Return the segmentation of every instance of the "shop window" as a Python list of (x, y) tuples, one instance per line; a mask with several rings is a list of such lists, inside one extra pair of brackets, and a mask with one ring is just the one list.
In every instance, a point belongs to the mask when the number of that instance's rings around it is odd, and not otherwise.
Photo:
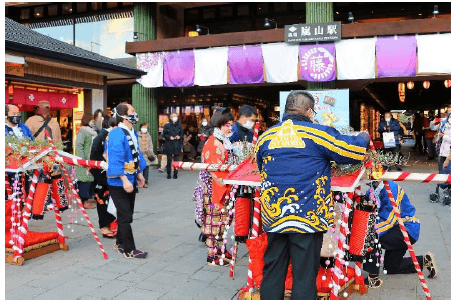
[(230, 6), (224, 6), (226, 7), (221, 7), (220, 10), (220, 17), (223, 18), (232, 17), (233, 15), (233, 8)]
[(87, 10), (87, 3), (85, 2), (78, 2), (77, 5), (77, 12), (79, 13), (88, 11)]
[(249, 11), (249, 5), (247, 4), (243, 5), (239, 5), (238, 7), (238, 10), (237, 15), (240, 16), (248, 16), (250, 12)]
[(118, 2), (107, 2), (107, 8), (109, 9), (116, 8), (118, 4), (116, 3)]
[(41, 7), (35, 7), (34, 10), (34, 18), (43, 18), (43, 15), (44, 9), (41, 5)]
[(274, 12), (286, 12), (288, 10), (287, 7), (287, 3), (285, 2), (276, 2), (278, 3), (274, 3)]
[(212, 19), (216, 18), (216, 8), (211, 8), (209, 9), (204, 9), (203, 12), (203, 19)]
[(199, 15), (199, 10), (195, 9), (191, 10), (186, 11), (186, 21), (193, 21), (198, 19)]
[(62, 12), (64, 15), (71, 14), (72, 14), (72, 4), (70, 3), (64, 3), (62, 6)]
[(257, 15), (267, 14), (269, 11), (269, 4), (267, 3), (263, 3), (265, 4), (258, 4), (257, 7), (256, 11)]
[(20, 19), (22, 20), (29, 19), (30, 17), (30, 9), (28, 8), (24, 9), (21, 10)]
[(57, 16), (58, 12), (58, 6), (56, 5), (50, 5), (47, 7), (48, 11), (48, 16)]

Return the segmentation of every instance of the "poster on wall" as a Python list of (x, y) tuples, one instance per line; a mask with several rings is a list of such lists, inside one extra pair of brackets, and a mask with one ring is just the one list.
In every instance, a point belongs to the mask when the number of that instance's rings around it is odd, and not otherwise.
[[(314, 118), (314, 122), (319, 124), (331, 126), (342, 132), (343, 131), (347, 131), (350, 125), (349, 118), (349, 89), (342, 89), (340, 90), (307, 91), (315, 98), (315, 109), (316, 115)], [(282, 118), (285, 108), (286, 100), (291, 91), (280, 91), (280, 119), (282, 122)]]

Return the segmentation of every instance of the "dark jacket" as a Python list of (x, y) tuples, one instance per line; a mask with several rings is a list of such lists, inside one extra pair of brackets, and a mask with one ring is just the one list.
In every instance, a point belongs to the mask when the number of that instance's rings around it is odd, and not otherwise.
[(263, 229), (267, 232), (278, 233), (306, 233), (325, 232), (334, 222), (333, 210), (334, 202), (330, 191), (331, 169), (330, 161), (334, 161), (340, 164), (357, 163), (363, 160), (369, 143), (361, 136), (349, 136), (340, 134), (337, 130), (331, 127), (312, 123), (309, 118), (300, 115), (284, 114), (282, 122), (270, 128), (260, 136), (257, 143), (256, 152), (257, 165), (260, 172), (262, 184), (261, 204)]
[(198, 134), (203, 134), (206, 136), (204, 140), (200, 139), (199, 146), (198, 144), (197, 152), (202, 152), (203, 147), (206, 142), (213, 132), (213, 127), (209, 124), (206, 126), (200, 126)]
[(386, 126), (387, 128), (388, 124), (386, 121), (381, 121), (379, 124), (378, 130), (380, 133), (381, 134), (384, 132), (389, 132), (393, 132), (394, 134), (396, 145), (399, 145), (399, 135), (404, 133), (401, 130), (401, 128), (399, 123), (396, 119), (392, 118), (391, 117), (391, 121), (389, 123), (389, 129), (388, 129), (385, 131), (385, 128)]
[(236, 122), (232, 127), (232, 135), (229, 139), (231, 143), (238, 142), (238, 141), (242, 142), (246, 141), (252, 143), (253, 137), (253, 131), (241, 126), (239, 122)]
[[(162, 135), (165, 139), (166, 140), (164, 144), (165, 148), (165, 153), (168, 155), (179, 155), (181, 152), (183, 141), (183, 131), (180, 123), (178, 122), (175, 124), (171, 122), (169, 122), (164, 126), (163, 130)], [(181, 137), (178, 141), (177, 139), (171, 140), (170, 137), (174, 137), (179, 136)]]
[[(91, 150), (90, 156), (90, 160), (106, 161), (103, 155), (104, 151), (105, 151), (104, 147), (104, 143), (109, 132), (105, 129), (102, 129), (96, 137), (94, 138)], [(91, 168), (90, 172), (93, 176), (96, 183), (107, 186), (107, 180), (106, 171), (99, 169), (95, 169)]]

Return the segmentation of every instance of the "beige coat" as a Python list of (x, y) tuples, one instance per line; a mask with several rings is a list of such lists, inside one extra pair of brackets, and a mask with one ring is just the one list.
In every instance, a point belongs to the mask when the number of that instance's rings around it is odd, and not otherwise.
[(152, 162), (148, 159), (147, 155), (149, 153), (155, 157), (155, 160), (157, 160), (157, 156), (154, 154), (153, 149), (153, 145), (151, 137), (149, 133), (144, 133), (140, 132), (138, 133), (139, 137), (139, 140), (138, 138), (140, 149), (147, 163), (147, 167), (157, 162)]
[[(42, 116), (36, 115), (31, 117), (25, 123), (32, 133), (34, 135), (44, 123), (45, 119)], [(60, 143), (62, 142), (60, 126), (59, 125), (54, 119), (51, 119), (48, 124), (48, 126), (50, 129), (52, 133), (52, 138), (54, 143)], [(40, 133), (35, 140), (37, 140), (41, 141), (45, 140), (45, 135), (44, 128)]]

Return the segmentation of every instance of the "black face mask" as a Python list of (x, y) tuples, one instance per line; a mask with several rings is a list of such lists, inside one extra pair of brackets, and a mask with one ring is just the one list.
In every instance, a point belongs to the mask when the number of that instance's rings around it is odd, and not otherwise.
[(8, 122), (9, 120), (12, 124), (16, 124), (16, 125), (21, 122), (21, 116), (7, 116)]

